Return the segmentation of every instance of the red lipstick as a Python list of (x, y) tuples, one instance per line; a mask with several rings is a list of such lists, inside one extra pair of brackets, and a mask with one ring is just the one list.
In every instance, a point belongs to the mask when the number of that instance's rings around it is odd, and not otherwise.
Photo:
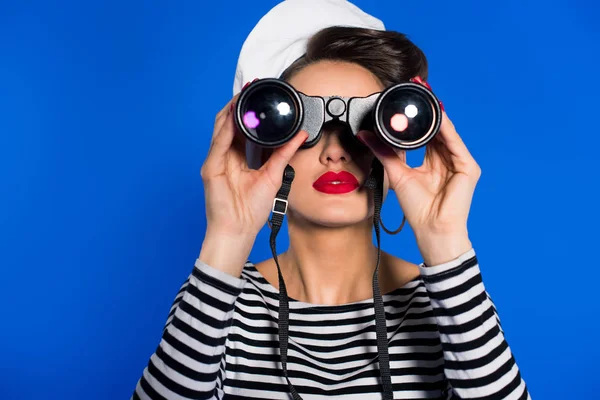
[(320, 192), (328, 194), (342, 194), (351, 192), (359, 187), (359, 183), (356, 177), (352, 174), (346, 171), (340, 171), (338, 174), (330, 170), (318, 178), (313, 184), (313, 188)]

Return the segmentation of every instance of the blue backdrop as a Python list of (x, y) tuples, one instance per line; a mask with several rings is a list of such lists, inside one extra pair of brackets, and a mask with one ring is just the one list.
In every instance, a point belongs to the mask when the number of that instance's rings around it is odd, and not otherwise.
[[(156, 1), (42, 2), (0, 0), (0, 253), (2, 257), (0, 285), (0, 399), (128, 399), (159, 339), (170, 304), (199, 253), (205, 228), (204, 196), (199, 171), (207, 151), (215, 114), (229, 99), (238, 52), (251, 27), (278, 1), (178, 2)], [(426, 52), (430, 62), (430, 82), (483, 171), (474, 199), (469, 225), (471, 238), (478, 253), (485, 282), (498, 307), (509, 342), (535, 399), (593, 399), (600, 393), (598, 330), (599, 303), (598, 208), (598, 73), (599, 9), (594, 1), (384, 1), (356, 0), (358, 6), (383, 19), (389, 29), (405, 32)], [(421, 261), (410, 230), (398, 236), (384, 236), (384, 249), (415, 262)], [(391, 228), (400, 222), (401, 214), (393, 194), (383, 208), (384, 219)], [(266, 230), (262, 231), (251, 257), (255, 262), (270, 256)], [(285, 233), (279, 243), (279, 251), (287, 246)], [(415, 165), (422, 153), (408, 158)]]

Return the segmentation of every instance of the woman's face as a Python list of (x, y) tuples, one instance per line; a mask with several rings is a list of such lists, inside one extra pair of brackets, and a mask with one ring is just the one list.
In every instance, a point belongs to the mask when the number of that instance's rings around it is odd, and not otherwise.
[[(374, 156), (370, 150), (356, 139), (343, 124), (325, 124), (320, 141), (314, 147), (298, 150), (289, 163), (295, 170), (295, 176), (289, 196), (289, 210), (294, 218), (322, 226), (337, 227), (356, 224), (366, 220), (373, 215), (372, 196), (369, 189), (363, 187), (369, 175), (372, 161)], [(364, 97), (383, 90), (382, 84), (370, 71), (356, 64), (342, 62), (323, 61), (310, 65), (295, 74), (289, 82), (295, 89), (307, 95), (318, 96)], [(346, 193), (331, 194), (332, 191), (344, 191), (345, 187), (332, 184), (314, 184), (320, 177), (330, 171), (337, 173), (344, 171), (351, 173), (358, 182), (358, 188)], [(384, 196), (388, 188), (387, 175), (384, 180)]]

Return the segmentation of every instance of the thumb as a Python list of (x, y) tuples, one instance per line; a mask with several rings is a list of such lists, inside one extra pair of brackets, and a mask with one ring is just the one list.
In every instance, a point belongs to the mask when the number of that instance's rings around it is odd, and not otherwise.
[(289, 162), (298, 149), (307, 139), (309, 135), (304, 131), (300, 131), (295, 137), (285, 144), (277, 149), (272, 153), (267, 161), (260, 169), (273, 184), (277, 188), (281, 185), (283, 173)]

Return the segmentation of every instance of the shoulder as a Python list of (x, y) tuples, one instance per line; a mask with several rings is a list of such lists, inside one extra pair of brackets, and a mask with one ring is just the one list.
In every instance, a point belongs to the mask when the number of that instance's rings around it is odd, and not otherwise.
[(251, 275), (260, 281), (268, 284), (272, 283), (274, 287), (278, 281), (278, 277), (277, 268), (276, 264), (273, 258), (268, 258), (268, 259), (255, 263), (248, 261), (244, 269), (248, 271)]
[[(273, 297), (278, 293), (276, 288), (271, 285), (270, 277), (263, 275), (263, 272), (269, 271), (269, 268), (265, 268), (264, 263), (269, 261), (267, 260), (256, 264), (249, 260), (247, 260), (243, 268), (241, 278), (245, 280), (248, 284), (244, 287), (252, 293), (259, 292), (261, 296)], [(277, 273), (275, 267), (275, 276), (277, 279)], [(272, 265), (275, 265), (274, 261)]]
[(382, 250), (381, 255), (381, 269), (380, 273), (381, 293), (389, 293), (395, 290), (403, 287), (408, 283), (415, 280), (420, 277), (420, 270), (418, 265), (389, 253)]

